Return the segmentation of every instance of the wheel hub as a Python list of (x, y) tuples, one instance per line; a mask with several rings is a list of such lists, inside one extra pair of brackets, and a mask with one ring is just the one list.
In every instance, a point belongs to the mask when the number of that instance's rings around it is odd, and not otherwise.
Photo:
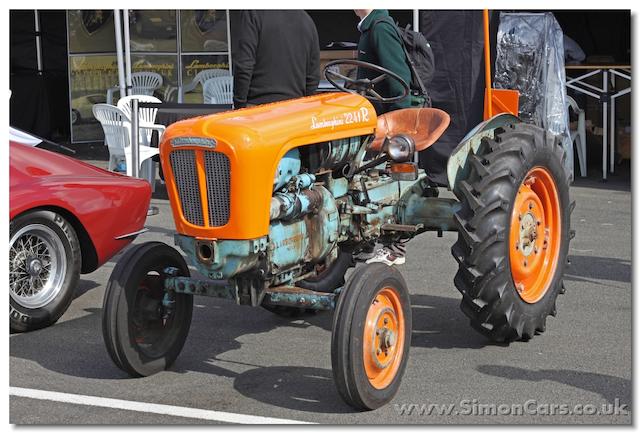
[(380, 291), (373, 300), (368, 312), (365, 324), (363, 345), (364, 367), (370, 382), (373, 386), (379, 389), (386, 387), (393, 379), (400, 365), (404, 343), (404, 318), (397, 293), (391, 288), (385, 288)]
[(377, 326), (371, 347), (372, 357), (379, 368), (386, 368), (393, 359), (397, 339), (397, 335), (393, 328), (397, 329), (397, 319), (393, 310), (389, 308), (385, 308), (381, 310), (376, 319)]
[(43, 269), (43, 265), (41, 260), (37, 258), (31, 258), (27, 260), (28, 265), (27, 266), (27, 272), (33, 277), (38, 277), (42, 271)]
[(521, 220), (519, 243), (519, 248), (521, 249), (524, 256), (528, 256), (534, 252), (535, 247), (535, 242), (537, 238), (537, 231), (538, 221), (533, 213), (529, 212), (524, 215)]
[(387, 350), (391, 348), (396, 345), (395, 344), (397, 339), (397, 336), (395, 332), (386, 328), (383, 328), (382, 332), (381, 345), (382, 350)]
[(520, 186), (516, 195), (511, 219), (509, 259), (514, 286), (522, 299), (529, 303), (535, 303), (543, 297), (548, 289), (554, 276), (559, 249), (561, 232), (560, 228), (561, 218), (557, 188), (551, 174), (545, 169), (541, 167), (531, 169)]

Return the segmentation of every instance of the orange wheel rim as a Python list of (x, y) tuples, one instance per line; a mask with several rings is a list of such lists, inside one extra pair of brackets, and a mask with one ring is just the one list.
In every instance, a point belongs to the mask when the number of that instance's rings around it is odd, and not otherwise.
[(405, 329), (404, 316), (399, 296), (396, 290), (390, 287), (385, 287), (378, 292), (371, 303), (365, 321), (363, 340), (363, 356), (365, 371), (371, 385), (377, 389), (383, 389), (390, 385), (396, 375), (401, 364), (405, 342)]
[(517, 193), (511, 218), (511, 224), (509, 240), (509, 256), (511, 272), (514, 284), (519, 295), (525, 302), (534, 303), (540, 300), (548, 291), (556, 269), (560, 249), (561, 235), (561, 214), (557, 189), (553, 178), (547, 169), (540, 167), (534, 167), (527, 174)]

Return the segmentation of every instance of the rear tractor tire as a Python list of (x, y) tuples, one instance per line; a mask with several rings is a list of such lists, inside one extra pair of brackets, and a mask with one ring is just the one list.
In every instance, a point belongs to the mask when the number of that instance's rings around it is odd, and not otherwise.
[(454, 192), (463, 205), (455, 217), (459, 234), (451, 252), (460, 265), (453, 282), (462, 294), (461, 309), (471, 320), (472, 327), (496, 342), (506, 342), (529, 339), (545, 330), (547, 315), (556, 315), (556, 297), (563, 292), (563, 278), (571, 235), (570, 216), (573, 206), (569, 194), (569, 178), (563, 166), (565, 155), (560, 139), (538, 127), (527, 124), (515, 124), (496, 129), (494, 138), (483, 138), (477, 153), (469, 156), (470, 171), (468, 177), (455, 185)]
[(381, 263), (374, 263), (359, 267), (352, 274), (339, 297), (334, 315), (331, 350), (333, 376), (339, 393), (346, 403), (359, 410), (372, 410), (387, 404), (398, 391), (408, 361), (412, 325), (410, 299), (406, 283), (397, 269)]

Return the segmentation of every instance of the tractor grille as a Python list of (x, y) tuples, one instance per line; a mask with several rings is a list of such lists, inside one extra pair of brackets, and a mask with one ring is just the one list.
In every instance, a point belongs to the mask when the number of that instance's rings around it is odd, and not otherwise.
[(209, 225), (213, 227), (225, 225), (229, 221), (230, 207), (230, 162), (227, 156), (221, 152), (205, 151), (204, 156), (207, 191), (209, 221)]
[(200, 198), (200, 191), (196, 167), (196, 156), (194, 150), (175, 150), (170, 155), (171, 164), (174, 175), (183, 214), (185, 218), (189, 223), (200, 226), (204, 225), (203, 213)]
[[(209, 216), (207, 223), (211, 227), (223, 226), (228, 222), (230, 215), (230, 161), (226, 155), (220, 152), (185, 149), (183, 150), (175, 150), (170, 153), (170, 161), (184, 218), (190, 223), (199, 226), (205, 226), (203, 209), (205, 205)], [(200, 186), (198, 176), (196, 152), (204, 152), (204, 166), (207, 203), (202, 203)]]

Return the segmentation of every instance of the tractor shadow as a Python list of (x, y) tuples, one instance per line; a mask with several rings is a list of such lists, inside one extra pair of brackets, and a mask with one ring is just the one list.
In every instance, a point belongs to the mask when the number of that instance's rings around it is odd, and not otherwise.
[(582, 255), (572, 255), (568, 256), (572, 264), (565, 269), (565, 278), (570, 281), (589, 282), (599, 284), (603, 280), (627, 283), (631, 283), (631, 259), (625, 259)]
[(247, 397), (267, 404), (298, 411), (320, 413), (356, 413), (357, 411), (344, 403), (335, 386), (331, 370), (327, 369), (308, 367), (273, 366), (252, 369), (237, 376), (233, 385), (235, 390)]
[[(294, 366), (270, 366), (250, 369), (236, 376), (234, 382), (234, 388), (244, 396), (267, 404), (300, 411), (320, 413), (357, 413), (343, 402), (336, 389), (331, 370), (319, 368)], [(492, 343), (471, 328), (467, 319), (459, 309), (457, 299), (426, 295), (412, 295), (412, 318), (413, 324), (412, 347), (439, 348), (481, 348)], [(307, 323), (331, 331), (333, 316), (330, 312), (304, 318)]]
[[(222, 300), (196, 298), (193, 319), (188, 338), (180, 355), (169, 371), (177, 373), (196, 372), (233, 379), (233, 387), (241, 394), (251, 399), (271, 405), (303, 411), (327, 413), (346, 413), (354, 411), (342, 401), (334, 385), (331, 370), (309, 366), (264, 366), (228, 360), (229, 356), (219, 356), (228, 352), (240, 349), (242, 337), (251, 334), (265, 334), (282, 327), (303, 329), (314, 326), (327, 330), (331, 329), (332, 313), (324, 312), (302, 317), (281, 317), (262, 309), (236, 305)], [(101, 379), (121, 381), (131, 381), (131, 387), (148, 386), (154, 381), (153, 377), (138, 379), (133, 379), (126, 373), (117, 368), (108, 355), (102, 336), (101, 309), (85, 309), (82, 317), (57, 323), (50, 327), (29, 333), (15, 334), (10, 338), (10, 357), (33, 361), (49, 371), (81, 379)], [(282, 361), (295, 361), (295, 355), (282, 354)], [(277, 344), (270, 344), (274, 351), (278, 351)], [(278, 337), (264, 337), (270, 341)], [(238, 367), (245, 370), (238, 373)]]
[[(296, 351), (303, 354), (306, 346), (294, 347), (288, 354), (281, 351), (277, 340), (291, 335), (279, 331), (275, 334), (265, 335), (282, 328), (315, 329), (313, 337), (330, 339), (333, 317), (332, 312), (323, 312), (301, 317), (280, 317), (260, 308), (241, 306), (223, 300), (197, 297), (195, 301), (193, 319), (188, 338), (180, 355), (169, 371), (176, 373), (198, 372), (232, 379), (234, 389), (243, 396), (265, 404), (301, 411), (321, 413), (351, 413), (355, 411), (342, 401), (335, 387), (331, 370), (318, 367), (318, 361), (300, 354), (300, 360), (308, 365), (296, 365)], [(146, 387), (163, 380), (160, 376), (141, 379), (133, 379), (116, 367), (108, 355), (102, 336), (101, 309), (92, 308), (83, 310), (84, 316), (60, 322), (48, 328), (24, 334), (15, 334), (10, 337), (10, 356), (31, 361), (50, 371), (80, 379), (103, 379), (115, 381), (131, 381), (131, 387)], [(460, 311), (457, 299), (415, 294), (412, 298), (413, 306), (413, 327), (412, 346), (446, 348), (480, 348), (490, 342), (470, 328), (467, 320)], [(246, 363), (237, 361), (238, 356), (227, 353), (240, 350), (247, 335), (261, 335), (269, 359), (274, 356), (285, 364), (277, 365), (263, 359)], [(320, 363), (324, 366), (331, 355), (327, 350), (326, 359)]]
[(11, 358), (19, 358), (32, 361), (48, 370), (75, 377), (98, 379), (122, 379), (128, 376), (114, 365), (106, 351), (102, 337), (101, 326), (101, 310), (96, 308), (90, 308), (83, 311), (86, 315), (78, 318), (59, 322), (49, 327), (27, 333), (13, 334), (9, 341), (9, 350)]
[[(331, 313), (319, 313), (310, 317), (314, 324), (302, 318), (288, 318), (277, 316), (263, 309), (236, 305), (222, 300), (208, 299), (201, 303), (202, 298), (196, 298), (194, 313), (189, 335), (182, 351), (175, 364), (168, 370), (181, 373), (196, 371), (228, 377), (236, 377), (238, 373), (213, 365), (220, 354), (241, 348), (242, 344), (237, 340), (246, 335), (267, 333), (282, 327), (305, 328), (318, 325), (324, 329), (331, 329)], [(33, 361), (48, 370), (73, 377), (93, 379), (128, 379), (128, 375), (115, 366), (106, 349), (102, 335), (102, 310), (98, 308), (83, 309), (84, 316), (61, 321), (49, 327), (31, 332), (11, 334), (9, 344), (11, 357)]]
[(632, 397), (632, 381), (620, 377), (596, 373), (565, 369), (555, 369), (529, 370), (517, 367), (501, 365), (481, 365), (476, 367), (477, 371), (484, 374), (505, 379), (536, 382), (545, 381), (551, 381), (588, 391), (602, 396), (608, 403), (615, 404), (616, 399), (622, 404), (627, 404), (631, 407)]
[(455, 348), (478, 349), (488, 346), (502, 346), (502, 344), (494, 343), (487, 339), (472, 328), (467, 317), (462, 312), (459, 307), (460, 299), (428, 295), (414, 295), (410, 296), (412, 301), (412, 318), (413, 328), (411, 346), (415, 347), (448, 349)]

